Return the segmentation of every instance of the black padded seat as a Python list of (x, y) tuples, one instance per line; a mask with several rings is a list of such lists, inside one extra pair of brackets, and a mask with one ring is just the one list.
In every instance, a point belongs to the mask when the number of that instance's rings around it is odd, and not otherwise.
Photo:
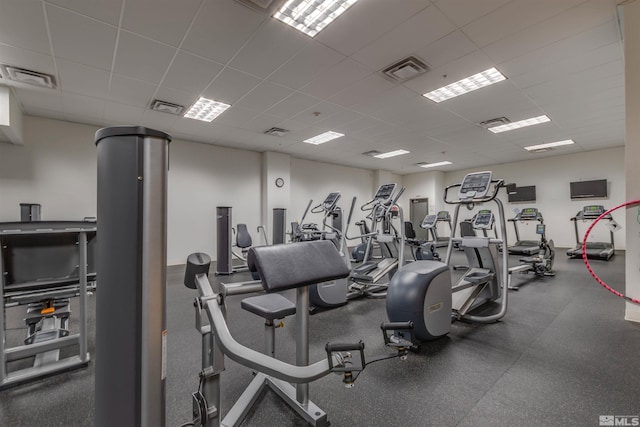
[(280, 319), (296, 313), (296, 305), (280, 294), (265, 294), (248, 298), (241, 301), (241, 306), (242, 308), (267, 320), (271, 320)]

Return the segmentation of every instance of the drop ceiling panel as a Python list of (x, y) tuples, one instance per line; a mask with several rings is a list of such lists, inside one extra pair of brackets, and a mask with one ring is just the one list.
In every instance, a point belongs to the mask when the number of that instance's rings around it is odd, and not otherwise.
[(347, 107), (354, 107), (360, 105), (365, 105), (374, 100), (379, 98), (380, 94), (394, 87), (396, 84), (389, 81), (376, 74), (373, 74), (361, 80), (331, 97), (328, 101)]
[(143, 112), (140, 122), (142, 126), (152, 129), (169, 129), (175, 121), (176, 121), (181, 117), (157, 111), (148, 109)]
[(121, 12), (122, 0), (94, 0), (90, 1), (82, 0), (47, 0), (47, 3), (50, 3), (58, 5), (62, 7), (113, 25), (118, 25)]
[(113, 72), (153, 83), (160, 82), (176, 52), (176, 49), (125, 31), (120, 31), (118, 46), (113, 70)]
[(397, 85), (392, 88), (380, 94), (380, 96), (364, 105), (358, 106), (358, 112), (359, 112), (365, 115), (374, 115), (377, 117), (384, 117), (388, 111), (396, 111), (399, 106), (403, 106), (410, 102), (414, 102), (416, 98), (420, 96), (415, 92), (401, 85)]
[(262, 24), (247, 43), (242, 47), (229, 64), (231, 67), (250, 73), (259, 77), (265, 78), (275, 71), (285, 62), (301, 51), (310, 41), (309, 37), (298, 31), (273, 19), (269, 19)]
[(534, 1), (526, 0), (514, 0), (463, 27), (465, 34), (481, 48), (497, 41), (513, 35), (526, 28), (541, 22), (586, 0), (538, 0)]
[(54, 75), (55, 73), (55, 69), (52, 56), (31, 51), (3, 44), (0, 43), (0, 63), (17, 67)]
[(452, 61), (472, 53), (478, 49), (462, 31), (456, 30), (435, 41), (420, 48), (415, 51), (416, 56), (422, 59), (433, 69), (438, 68)]
[(202, 1), (200, 0), (181, 0), (179, 1), (161, 1), (157, 2), (139, 1), (129, 1), (125, 2), (125, 10), (123, 16), (122, 27), (130, 31), (173, 46), (179, 46), (196, 13)]
[(36, 109), (42, 109), (62, 112), (62, 103), (58, 92), (54, 90), (34, 87), (35, 88), (14, 88), (16, 96), (20, 101), (26, 112)]
[(191, 93), (202, 93), (212, 80), (219, 74), (224, 65), (179, 50), (162, 82), (162, 86)]
[(454, 23), (459, 27), (461, 27), (485, 15), (509, 2), (510, 0), (487, 0), (479, 1), (457, 0), (437, 0), (432, 2)]
[(335, 114), (338, 114), (346, 110), (344, 108), (336, 104), (328, 102), (320, 102), (292, 117), (294, 120), (311, 125), (316, 125)]
[(234, 105), (226, 110), (219, 116), (215, 119), (216, 123), (219, 123), (227, 126), (231, 126), (235, 127), (240, 128), (248, 122), (254, 117), (258, 114), (255, 110), (251, 110), (245, 109), (238, 105)]
[(102, 99), (89, 97), (82, 95), (67, 93), (62, 93), (62, 110), (65, 115), (73, 118), (78, 117), (87, 118), (94, 118), (93, 123), (99, 122), (103, 115), (106, 101)]
[[(111, 26), (77, 14), (52, 6), (47, 6), (47, 12), (53, 47), (54, 56), (109, 71), (111, 67), (115, 46), (117, 29)], [(155, 52), (147, 52), (149, 56)], [(135, 52), (140, 56), (140, 51)]]
[(0, 42), (16, 47), (30, 50), (41, 53), (50, 54), (49, 42), (45, 24), (45, 17), (42, 3), (34, 1), (3, 1), (0, 7)]
[(95, 97), (105, 98), (109, 84), (109, 73), (103, 70), (86, 66), (76, 63), (60, 59), (57, 63), (59, 75), (59, 87), (62, 91)]
[(349, 58), (343, 61), (328, 69), (321, 75), (315, 78), (312, 82), (300, 89), (303, 92), (322, 99), (327, 99), (344, 89), (361, 80), (373, 72), (361, 64)]
[(234, 1), (227, 1), (206, 0), (183, 43), (182, 49), (221, 63), (227, 63), (233, 56), (247, 41), (265, 17)]
[(61, 120), (67, 120), (65, 114), (60, 110), (51, 110), (40, 108), (29, 107), (25, 107), (23, 112), (28, 115), (40, 117), (45, 117), (50, 119)]
[(227, 67), (224, 69), (202, 95), (205, 97), (227, 103), (232, 105), (256, 87), (262, 81), (258, 78), (250, 75)]
[(124, 76), (116, 74), (111, 75), (111, 81), (107, 98), (112, 101), (122, 104), (144, 108), (149, 105), (156, 90), (157, 86), (154, 84)]
[(353, 54), (352, 58), (376, 70), (381, 70), (408, 56), (423, 47), (454, 31), (456, 27), (435, 7), (427, 7), (392, 30)]
[(484, 48), (485, 53), (498, 63), (521, 56), (523, 52), (535, 51), (546, 46), (571, 37), (607, 22), (615, 28), (615, 23), (612, 19), (615, 15), (610, 3), (599, 0), (591, 0), (559, 14), (510, 36), (489, 45)]
[[(152, 97), (153, 99), (157, 99), (185, 106), (186, 108), (190, 108), (199, 98), (199, 94), (194, 94), (172, 89), (164, 87), (158, 87), (155, 93)], [(149, 103), (146, 104), (148, 107)], [(189, 121), (194, 121), (190, 119)]]
[(271, 75), (269, 76), (269, 80), (286, 86), (294, 89), (298, 89), (312, 81), (316, 75), (344, 60), (345, 56), (332, 49), (321, 44), (314, 40), (309, 43), (303, 50), (286, 62)]
[(404, 22), (423, 9), (428, 6), (428, 2), (423, 0), (397, 0), (393, 1), (381, 0), (367, 0), (358, 2), (334, 21), (329, 28), (319, 34), (314, 38), (318, 41), (347, 56), (351, 55), (365, 46)]
[(115, 124), (126, 125), (132, 125), (140, 123), (141, 118), (145, 108), (135, 107), (130, 105), (109, 101), (107, 101), (105, 107), (103, 119)]
[(261, 112), (271, 107), (272, 105), (281, 101), (293, 93), (292, 89), (266, 81), (264, 81), (254, 88), (245, 96), (236, 103), (236, 105), (245, 109)]
[(281, 119), (275, 116), (267, 114), (260, 114), (252, 118), (250, 121), (244, 122), (240, 127), (246, 130), (261, 134), (266, 130), (271, 128), (275, 126)]
[(325, 119), (318, 122), (318, 126), (322, 126), (327, 128), (334, 129), (346, 134), (346, 129), (349, 124), (357, 121), (363, 117), (362, 115), (354, 111), (350, 110), (346, 110), (332, 115)]
[(318, 103), (317, 99), (299, 92), (296, 92), (266, 110), (266, 113), (285, 119), (289, 118), (297, 114), (301, 111), (303, 111)]

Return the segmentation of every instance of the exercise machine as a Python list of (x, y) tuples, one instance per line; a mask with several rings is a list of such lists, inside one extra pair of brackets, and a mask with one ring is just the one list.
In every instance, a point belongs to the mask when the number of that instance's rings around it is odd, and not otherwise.
[[(570, 220), (573, 221), (576, 239), (576, 246), (568, 250), (567, 255), (572, 258), (582, 258), (582, 244), (578, 228), (578, 222), (594, 221), (607, 210), (601, 205), (587, 205)], [(613, 230), (615, 227), (610, 228), (610, 242), (586, 242), (586, 254), (588, 258), (593, 258), (605, 260), (609, 260), (615, 255), (615, 246)], [(609, 214), (602, 218), (611, 224), (615, 224), (612, 215)]]
[(434, 243), (428, 240), (418, 239), (412, 222), (406, 220), (404, 223), (405, 228), (404, 229), (405, 241), (412, 250), (411, 251), (414, 261), (432, 259), (440, 260), (440, 257), (437, 251)]
[(540, 235), (539, 245), (537, 254), (525, 257), (519, 259), (520, 265), (510, 267), (508, 271), (509, 275), (508, 289), (513, 290), (519, 290), (519, 285), (511, 285), (513, 273), (533, 273), (538, 277), (556, 276), (553, 270), (553, 266), (555, 255), (555, 247), (552, 239), (547, 241), (545, 233), (546, 229), (545, 225), (541, 223), (536, 225), (536, 234)]
[[(435, 339), (449, 333), (453, 319), (484, 323), (496, 322), (505, 316), (507, 309), (508, 260), (506, 250), (502, 254), (502, 263), (498, 262), (497, 245), (507, 243), (497, 238), (481, 236), (469, 236), (450, 240), (444, 262), (429, 260), (410, 263), (400, 268), (389, 284), (386, 303), (387, 316), (391, 322), (413, 322), (413, 327), (410, 338), (416, 346), (421, 342)], [(493, 179), (490, 171), (467, 174), (461, 183), (445, 187), (444, 202), (455, 205), (452, 235), (455, 235), (460, 206), (471, 207), (481, 203), (494, 202), (498, 208), (502, 236), (506, 236), (506, 225), (503, 206), (497, 195), (505, 181)], [(452, 287), (450, 263), (453, 244), (457, 240), (466, 253), (469, 268)], [(494, 217), (491, 211), (482, 211), (474, 216), (473, 227), (478, 229), (486, 230), (493, 226)], [(407, 340), (406, 333), (396, 330), (394, 337), (400, 340)], [(458, 188), (457, 198), (449, 199), (450, 190)]]
[[(198, 391), (192, 394), (193, 406), (193, 426), (238, 426), (255, 403), (264, 388), (270, 388), (312, 426), (328, 426), (327, 414), (309, 399), (309, 383), (334, 372), (342, 375), (344, 385), (350, 388), (366, 365), (363, 342), (344, 344), (327, 343), (325, 347), (326, 358), (313, 364), (309, 364), (309, 285), (347, 277), (350, 272), (333, 244), (327, 241), (310, 241), (292, 245), (282, 245), (252, 248), (249, 253), (249, 266), (259, 271), (266, 294), (246, 298), (241, 301), (242, 308), (265, 319), (265, 346), (264, 354), (238, 343), (229, 332), (225, 316), (226, 294), (214, 292), (208, 278), (210, 259), (206, 254), (199, 253), (191, 254), (188, 259), (184, 283), (189, 288), (198, 290), (199, 296), (196, 300), (196, 327), (202, 336), (202, 366)], [(247, 388), (223, 418), (221, 408), (221, 387), (220, 380), (226, 357), (254, 371), (255, 376)], [(274, 321), (294, 314), (296, 318), (296, 364), (285, 363), (275, 357), (275, 330), (282, 323)], [(295, 305), (277, 291), (296, 289)], [(405, 357), (407, 348), (398, 348), (398, 357)], [(304, 265), (305, 269), (281, 267), (287, 265)], [(208, 324), (203, 323), (203, 312), (208, 319)], [(235, 289), (234, 294), (243, 293), (241, 289)]]
[[(361, 210), (369, 213), (366, 218), (370, 224), (368, 234), (346, 238), (350, 240), (365, 238), (363, 259), (362, 263), (353, 268), (349, 277), (351, 281), (348, 298), (362, 297), (379, 298), (386, 296), (387, 282), (382, 281), (384, 277), (391, 278), (399, 266), (404, 264), (405, 239), (404, 232), (404, 220), (402, 208), (396, 204), (405, 188), (398, 189), (396, 183), (380, 185), (373, 198), (362, 205)], [(352, 216), (355, 204), (355, 197), (350, 208), (349, 222)], [(378, 248), (380, 252), (380, 259), (374, 259), (374, 252)], [(393, 222), (399, 222), (397, 228)]]
[[(325, 240), (332, 242), (338, 251), (347, 269), (351, 270), (351, 262), (348, 251), (343, 225), (342, 209), (336, 205), (342, 195), (338, 192), (330, 192), (322, 202), (309, 210), (312, 200), (308, 205), (303, 220), (307, 211), (316, 214), (322, 214), (322, 224), (320, 228), (315, 224), (308, 226), (303, 225), (298, 229), (294, 242)], [(310, 307), (312, 313), (318, 308), (332, 308), (346, 304), (348, 300), (348, 279), (345, 277), (326, 282), (312, 284), (309, 289)]]
[[(539, 209), (533, 207), (524, 208), (514, 216), (516, 217), (507, 220), (513, 223), (516, 238), (516, 242), (508, 248), (509, 254), (524, 255), (530, 256), (539, 253), (541, 244), (540, 240), (520, 240), (518, 223), (538, 222), (540, 224), (544, 224), (543, 215), (537, 210)], [(536, 228), (537, 235), (540, 229)]]
[(421, 224), (420, 227), (427, 230), (427, 233), (430, 233), (432, 237), (432, 241), (436, 248), (445, 247), (448, 245), (450, 237), (444, 236), (439, 236), (437, 227), (439, 223), (443, 222), (448, 224), (450, 233), (452, 231), (451, 218), (449, 212), (445, 210), (443, 210), (434, 215), (426, 215)]
[[(95, 257), (95, 246), (97, 227), (95, 222), (73, 221), (39, 221), (35, 222), (10, 222), (0, 223), (0, 355), (0, 390), (59, 372), (86, 366), (90, 361), (90, 355), (87, 349), (87, 298), (96, 288)], [(21, 345), (11, 346), (12, 336), (7, 333), (5, 322), (7, 309), (26, 307), (25, 325), (27, 333)], [(69, 324), (72, 297), (79, 300), (78, 333), (71, 331)], [(10, 368), (9, 363), (33, 357), (32, 366), (15, 369)], [(66, 350), (65, 356), (61, 358), (61, 349), (77, 348), (76, 352)]]

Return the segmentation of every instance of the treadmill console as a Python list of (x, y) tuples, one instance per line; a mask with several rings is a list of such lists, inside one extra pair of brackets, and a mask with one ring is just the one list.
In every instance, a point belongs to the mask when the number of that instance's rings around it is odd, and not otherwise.
[(323, 209), (326, 211), (334, 210), (333, 209), (340, 198), (340, 193), (338, 192), (332, 192), (327, 196), (323, 202)]
[(588, 205), (583, 207), (582, 214), (583, 218), (596, 218), (601, 215), (605, 212), (604, 206), (600, 205)]
[(442, 221), (451, 222), (451, 218), (449, 212), (444, 210), (443, 211), (439, 211), (437, 214), (437, 221)]
[(525, 220), (537, 220), (538, 214), (538, 209), (536, 208), (526, 208), (522, 209), (519, 215), (519, 219), (524, 221)]
[(484, 198), (489, 191), (492, 178), (492, 171), (484, 171), (482, 172), (478, 172), (467, 174), (464, 178), (460, 187), (458, 198), (462, 201)]
[(489, 230), (493, 228), (494, 222), (494, 214), (489, 210), (480, 210), (474, 217), (472, 225), (474, 229), (482, 229)]
[(394, 183), (392, 184), (384, 184), (380, 186), (376, 192), (374, 197), (374, 201), (376, 201), (382, 204), (386, 204), (390, 202), (394, 193), (396, 188), (396, 184)]
[(536, 234), (543, 236), (545, 235), (546, 224), (537, 224), (536, 227)]
[(426, 215), (421, 224), (421, 228), (425, 229), (429, 229), (434, 227), (436, 223), (437, 219), (437, 215)]

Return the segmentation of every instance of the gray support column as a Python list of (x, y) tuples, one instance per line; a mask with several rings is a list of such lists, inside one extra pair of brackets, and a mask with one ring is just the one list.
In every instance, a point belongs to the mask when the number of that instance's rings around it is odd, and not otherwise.
[(231, 230), (232, 226), (232, 207), (217, 206), (216, 209), (216, 231), (217, 235), (216, 240), (216, 275), (229, 275), (233, 273), (232, 258), (232, 234)]
[(96, 335), (95, 426), (144, 427), (165, 426), (166, 330), (166, 206), (169, 134), (141, 127), (113, 127), (99, 130), (96, 134), (98, 161), (98, 190), (97, 211), (100, 224), (100, 233), (97, 243), (97, 273), (100, 289), (96, 296)]
[(272, 244), (281, 244), (286, 242), (286, 209), (282, 208), (274, 208), (273, 211), (272, 241)]

